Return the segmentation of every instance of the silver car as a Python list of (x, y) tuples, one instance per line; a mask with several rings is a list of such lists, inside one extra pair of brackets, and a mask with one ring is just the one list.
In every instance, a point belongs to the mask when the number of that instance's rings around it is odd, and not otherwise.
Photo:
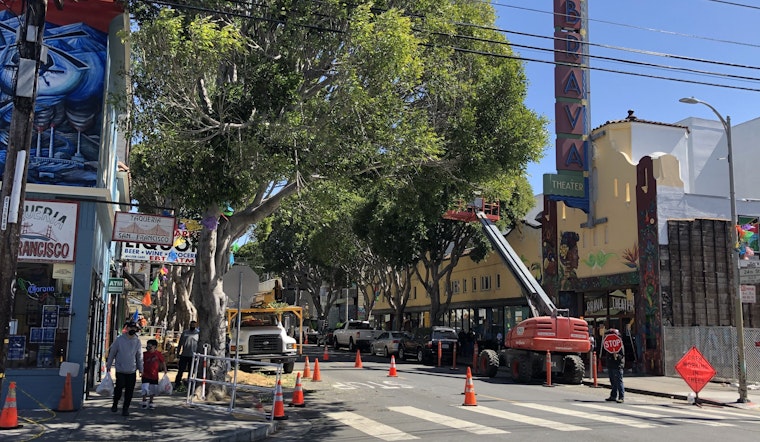
[(392, 355), (398, 355), (399, 345), (405, 340), (411, 340), (412, 338), (410, 334), (406, 332), (396, 331), (387, 331), (380, 334), (372, 343), (370, 347), (370, 353), (373, 355), (378, 355), (386, 357), (390, 357)]

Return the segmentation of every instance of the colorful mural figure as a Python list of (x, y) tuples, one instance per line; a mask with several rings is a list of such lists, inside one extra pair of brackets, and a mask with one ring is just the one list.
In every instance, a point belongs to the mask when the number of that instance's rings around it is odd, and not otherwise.
[[(77, 23), (60, 26), (47, 22), (44, 34), (44, 43), (48, 50), (48, 56), (40, 68), (34, 123), (37, 132), (33, 135), (29, 160), (28, 183), (89, 187), (96, 186), (99, 162), (107, 39), (107, 35), (83, 23)], [(15, 49), (17, 28), (20, 18), (7, 10), (0, 12), (0, 59), (4, 68), (0, 73), (0, 178), (4, 169), (13, 103), (13, 80), (18, 63), (18, 54)]]
[(576, 232), (567, 231), (562, 233), (559, 250), (559, 256), (563, 269), (563, 280), (573, 280), (578, 278), (576, 273), (579, 263), (579, 254), (577, 244), (580, 238), (579, 234)]

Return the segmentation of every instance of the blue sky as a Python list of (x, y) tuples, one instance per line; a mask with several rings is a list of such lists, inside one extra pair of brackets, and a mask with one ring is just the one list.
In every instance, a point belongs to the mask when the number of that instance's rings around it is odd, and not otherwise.
[[(589, 40), (592, 44), (625, 48), (630, 50), (620, 50), (596, 46), (590, 48), (592, 67), (755, 89), (751, 91), (633, 76), (592, 70), (590, 82), (591, 104), (590, 112), (592, 129), (608, 121), (625, 118), (631, 108), (640, 119), (672, 123), (690, 116), (715, 119), (714, 114), (705, 106), (678, 103), (678, 98), (693, 96), (711, 104), (724, 116), (730, 115), (733, 125), (760, 117), (760, 33), (757, 26), (760, 21), (760, 3), (753, 0), (732, 0), (728, 2), (752, 6), (744, 7), (711, 0), (588, 0)], [(550, 143), (541, 162), (529, 165), (528, 174), (534, 193), (542, 193), (542, 174), (555, 172), (554, 129), (554, 93), (553, 64), (525, 61), (524, 66), (529, 83), (526, 103), (529, 108), (549, 119)], [(553, 0), (493, 0), (492, 4), (498, 14), (497, 26), (503, 30), (549, 37), (553, 34)], [(734, 79), (705, 74), (698, 74), (632, 65), (627, 63), (594, 59), (598, 56), (754, 78), (759, 80)], [(552, 40), (506, 32), (507, 39), (514, 44), (551, 49)], [(646, 51), (755, 67), (755, 69), (733, 67), (638, 53), (633, 51)], [(550, 52), (513, 46), (514, 51), (522, 57), (549, 61), (554, 58)]]

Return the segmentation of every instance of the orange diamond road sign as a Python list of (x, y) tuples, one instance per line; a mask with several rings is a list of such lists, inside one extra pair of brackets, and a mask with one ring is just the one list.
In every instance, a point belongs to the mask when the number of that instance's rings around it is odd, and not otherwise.
[(681, 359), (675, 366), (676, 370), (695, 393), (699, 393), (710, 380), (714, 377), (717, 372), (704, 357), (694, 345)]

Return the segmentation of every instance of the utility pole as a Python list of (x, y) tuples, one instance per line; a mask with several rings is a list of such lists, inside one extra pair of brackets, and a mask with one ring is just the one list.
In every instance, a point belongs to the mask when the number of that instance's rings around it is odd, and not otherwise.
[(6, 341), (15, 300), (15, 286), (20, 240), (20, 224), (23, 218), (23, 214), (29, 153), (32, 138), (35, 102), (37, 93), (38, 75), (43, 48), (42, 44), (47, 7), (47, 0), (27, 0), (27, 6), (21, 28), (17, 34), (16, 48), (19, 56), (14, 79), (13, 109), (9, 132), (6, 160), (0, 193), (0, 269), (0, 373), (5, 373), (7, 356)]

